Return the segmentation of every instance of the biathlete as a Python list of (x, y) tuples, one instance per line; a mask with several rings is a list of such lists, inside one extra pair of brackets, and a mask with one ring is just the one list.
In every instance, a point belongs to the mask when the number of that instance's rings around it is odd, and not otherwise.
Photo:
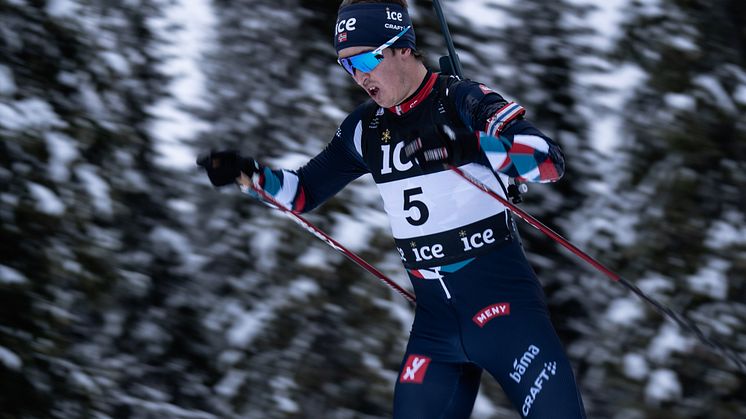
[(564, 173), (564, 157), (558, 145), (524, 118), (525, 109), (480, 83), (432, 73), (425, 67), (416, 49), (414, 30), (404, 1), (345, 1), (340, 5), (333, 39), (340, 65), (371, 98), (349, 114), (325, 149), (298, 170), (273, 170), (233, 151), (216, 151), (200, 161), (214, 186), (233, 184), (242, 173), (281, 204), (299, 213), (313, 210), (359, 176), (371, 174), (380, 191), (399, 255), (408, 273), (417, 298), (416, 314), (394, 391), (394, 417), (404, 419), (469, 418), (484, 369), (496, 379), (523, 418), (585, 418), (584, 408), (571, 367), (550, 319), (541, 285), (525, 256), (509, 209), (447, 168), (454, 164), (505, 197), (509, 177), (526, 182), (554, 182)]

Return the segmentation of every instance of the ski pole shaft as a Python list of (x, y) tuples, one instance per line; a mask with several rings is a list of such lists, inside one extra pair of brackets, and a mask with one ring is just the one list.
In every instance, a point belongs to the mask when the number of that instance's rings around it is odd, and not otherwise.
[(672, 320), (683, 329), (693, 333), (702, 342), (733, 361), (742, 372), (746, 374), (746, 363), (736, 352), (717, 341), (706, 336), (695, 323), (646, 294), (636, 286), (623, 278), (578, 248), (566, 239), (527, 213), (498, 194), (481, 182), (454, 165), (447, 165), (450, 169), (467, 181), (497, 200), (520, 218), (546, 235), (601, 272), (614, 281), (620, 283), (643, 300), (655, 307), (657, 311)]
[(239, 182), (242, 187), (250, 189), (256, 193), (264, 200), (279, 209), (282, 213), (321, 240), (334, 249), (343, 254), (358, 265), (372, 274), (395, 291), (401, 295), (411, 303), (416, 303), (416, 299), (414, 295), (404, 289), (373, 266), (353, 252), (349, 250), (323, 231), (298, 214), (285, 207), (264, 191), (254, 186), (249, 178), (242, 175), (241, 181)]
[(463, 72), (461, 64), (454, 47), (453, 41), (439, 0), (433, 0), (433, 7), (439, 20), (441, 28), (449, 54), (451, 66), (453, 71), (459, 78), (463, 78)]
[(521, 209), (493, 191), (488, 187), (459, 168), (452, 165), (448, 167), (466, 180), (475, 186), (499, 201), (520, 218), (542, 232), (603, 273), (614, 281), (618, 281), (621, 277), (593, 258), (581, 250), (557, 233)]

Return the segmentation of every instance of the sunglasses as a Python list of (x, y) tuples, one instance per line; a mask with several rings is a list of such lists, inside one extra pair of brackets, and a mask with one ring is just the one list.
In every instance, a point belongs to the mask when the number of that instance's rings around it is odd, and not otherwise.
[(384, 59), (383, 50), (392, 45), (411, 28), (411, 26), (407, 26), (398, 34), (374, 50), (365, 52), (344, 58), (340, 58), (336, 61), (352, 76), (356, 75), (354, 71), (359, 70), (366, 73), (369, 73), (378, 66), (378, 64)]

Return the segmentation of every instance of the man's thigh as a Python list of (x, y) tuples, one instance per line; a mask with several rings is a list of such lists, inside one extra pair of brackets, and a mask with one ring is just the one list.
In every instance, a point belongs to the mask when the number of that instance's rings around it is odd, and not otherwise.
[(398, 379), (395, 387), (394, 404), (394, 419), (433, 419), (442, 418), (455, 419), (468, 418), (471, 413), (479, 388), (482, 369), (473, 364), (440, 362), (432, 359), (425, 354), (407, 353), (404, 358)]

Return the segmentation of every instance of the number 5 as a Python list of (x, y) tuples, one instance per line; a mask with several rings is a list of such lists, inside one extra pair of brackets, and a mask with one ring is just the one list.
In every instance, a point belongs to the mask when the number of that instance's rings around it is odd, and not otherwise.
[(429, 217), (429, 212), (427, 207), (424, 202), (417, 200), (411, 200), (412, 196), (418, 195), (423, 193), (422, 188), (419, 187), (406, 190), (403, 191), (404, 195), (404, 202), (403, 209), (406, 211), (414, 207), (419, 211), (419, 218), (406, 217), (406, 220), (411, 224), (415, 226), (423, 225)]

